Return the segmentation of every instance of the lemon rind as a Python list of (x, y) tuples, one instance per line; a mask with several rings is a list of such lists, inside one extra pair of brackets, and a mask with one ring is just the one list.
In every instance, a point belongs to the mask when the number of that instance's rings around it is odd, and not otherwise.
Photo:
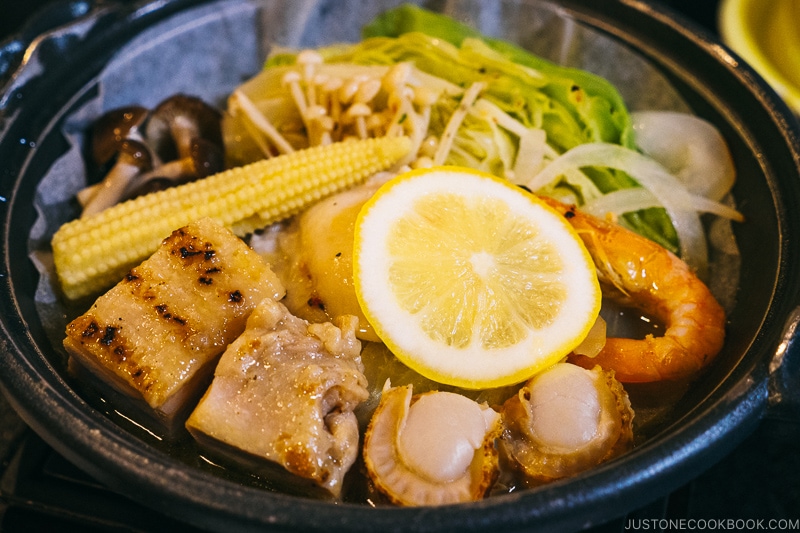
[[(354, 278), (357, 297), (364, 313), (377, 334), (400, 361), (427, 378), (446, 384), (473, 389), (493, 388), (521, 382), (543, 369), (563, 359), (585, 338), (599, 313), (601, 297), (592, 259), (575, 230), (561, 215), (534, 196), (499, 178), (473, 169), (457, 167), (438, 167), (411, 171), (397, 177), (386, 184), (364, 205), (356, 223), (355, 238)], [(411, 316), (396, 304), (387, 285), (369, 273), (387, 271), (389, 260), (388, 252), (381, 244), (383, 234), (380, 230), (400, 218), (419, 198), (418, 191), (453, 191), (472, 194), (482, 193), (488, 186), (515, 208), (530, 210), (531, 219), (548, 235), (558, 234), (563, 240), (560, 251), (566, 263), (576, 274), (571, 277), (583, 282), (581, 287), (572, 287), (564, 310), (556, 323), (510, 347), (492, 351), (489, 358), (485, 349), (462, 349), (447, 347), (422, 335)], [(546, 338), (561, 327), (564, 341), (549, 342)], [(385, 202), (391, 193), (391, 206)]]

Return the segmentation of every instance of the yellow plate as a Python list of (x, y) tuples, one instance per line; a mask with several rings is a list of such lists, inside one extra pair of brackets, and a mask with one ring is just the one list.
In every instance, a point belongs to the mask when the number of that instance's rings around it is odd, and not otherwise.
[(800, 115), (800, 0), (722, 0), (718, 14), (718, 26), (723, 42), (744, 59), (762, 76), (796, 113)]

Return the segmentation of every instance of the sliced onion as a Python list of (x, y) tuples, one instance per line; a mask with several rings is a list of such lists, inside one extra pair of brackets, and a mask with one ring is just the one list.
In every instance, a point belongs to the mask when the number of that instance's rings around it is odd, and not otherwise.
[(700, 196), (692, 195), (693, 205), (697, 211), (716, 215), (720, 217), (739, 222), (743, 222), (745, 220), (743, 214), (736, 209), (720, 202), (715, 201), (711, 199)]
[(584, 339), (573, 351), (576, 355), (581, 355), (593, 358), (597, 356), (605, 345), (607, 337), (607, 322), (599, 315), (594, 324)]
[(720, 201), (730, 190), (735, 180), (735, 167), (726, 142), (718, 130), (710, 123), (698, 117), (684, 113), (665, 111), (642, 111), (631, 113), (632, 124), (637, 145), (642, 151), (662, 164), (668, 171), (679, 179), (693, 194)]
[[(642, 188), (629, 188), (611, 192), (591, 200), (582, 206), (583, 210), (597, 217), (603, 217), (610, 213), (618, 216), (627, 213), (661, 206), (658, 200), (649, 190)], [(695, 195), (691, 195), (692, 206), (697, 212), (710, 213), (726, 219), (742, 222), (744, 218), (742, 214), (734, 208), (719, 202)]]
[(630, 175), (643, 187), (650, 191), (667, 212), (678, 236), (681, 258), (702, 276), (706, 272), (708, 261), (708, 251), (704, 231), (697, 212), (693, 209), (692, 196), (683, 184), (656, 161), (633, 150), (621, 146), (608, 143), (588, 143), (572, 148), (554, 160), (528, 182), (528, 188), (536, 191), (549, 184), (562, 175), (577, 168), (592, 167), (607, 167), (622, 171)]
[(582, 210), (596, 217), (603, 218), (609, 214), (620, 216), (629, 212), (633, 212), (654, 207), (661, 207), (657, 199), (649, 190), (642, 188), (629, 188), (611, 192), (589, 201), (582, 206)]

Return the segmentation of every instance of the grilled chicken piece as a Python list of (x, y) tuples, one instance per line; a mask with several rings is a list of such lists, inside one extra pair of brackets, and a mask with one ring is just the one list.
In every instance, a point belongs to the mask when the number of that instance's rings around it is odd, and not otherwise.
[(169, 432), (182, 423), (189, 411), (208, 385), (215, 365), (226, 346), (243, 332), (250, 313), (262, 299), (281, 299), (285, 290), (267, 263), (231, 232), (210, 219), (203, 219), (171, 233), (151, 257), (130, 271), (123, 280), (98, 299), (88, 311), (68, 324), (64, 346), (72, 357), (71, 366), (96, 374), (111, 389), (125, 393), (148, 419), (160, 421)]
[(330, 322), (311, 324), (291, 314), (283, 304), (264, 299), (249, 318), (245, 332), (228, 347), (217, 366), (212, 384), (187, 421), (187, 428), (200, 444), (216, 453), (219, 458), (246, 465), (251, 472), (266, 474), (286, 489), (305, 494), (338, 498), (341, 494), (344, 476), (357, 458), (359, 437), (354, 407), (368, 398), (367, 383), (360, 356), (360, 342), (355, 335), (359, 320), (348, 315), (336, 318), (336, 326)]

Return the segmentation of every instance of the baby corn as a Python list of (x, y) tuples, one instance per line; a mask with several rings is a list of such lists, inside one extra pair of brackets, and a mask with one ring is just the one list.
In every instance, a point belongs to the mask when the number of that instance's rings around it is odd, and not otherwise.
[(289, 217), (324, 197), (366, 180), (370, 175), (389, 168), (405, 156), (412, 146), (408, 137), (382, 137), (364, 140), (341, 142), (299, 151), (228, 170), (191, 183), (142, 196), (114, 206), (88, 218), (74, 220), (63, 225), (53, 236), (52, 245), (55, 266), (63, 292), (68, 299), (75, 299), (95, 293), (119, 281), (129, 269), (148, 257), (173, 230), (204, 217), (210, 217), (242, 236), (253, 230)]

